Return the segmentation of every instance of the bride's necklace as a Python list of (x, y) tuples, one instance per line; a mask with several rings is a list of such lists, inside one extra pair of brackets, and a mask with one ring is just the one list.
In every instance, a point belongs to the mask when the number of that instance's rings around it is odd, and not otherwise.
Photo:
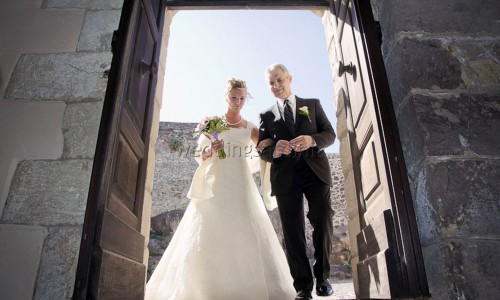
[(233, 126), (237, 125), (242, 122), (242, 119), (243, 121), (241, 114), (240, 116), (240, 120), (235, 123), (230, 123), (228, 120), (227, 115), (225, 115), (227, 123), (229, 124), (227, 125)]

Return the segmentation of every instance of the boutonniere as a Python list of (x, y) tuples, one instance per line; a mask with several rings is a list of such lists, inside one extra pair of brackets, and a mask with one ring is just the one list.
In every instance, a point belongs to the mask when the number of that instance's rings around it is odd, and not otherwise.
[(299, 114), (307, 117), (309, 122), (311, 122), (311, 120), (308, 108), (307, 106), (303, 106), (299, 108), (298, 112)]

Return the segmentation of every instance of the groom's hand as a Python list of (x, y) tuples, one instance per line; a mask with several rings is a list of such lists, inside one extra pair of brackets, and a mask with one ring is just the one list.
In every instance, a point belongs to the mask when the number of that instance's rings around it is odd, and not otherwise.
[(304, 151), (308, 149), (314, 145), (314, 140), (311, 136), (307, 135), (300, 135), (289, 142), (292, 149), (297, 152)]
[(292, 151), (293, 150), (291, 145), (289, 141), (283, 140), (279, 140), (276, 144), (276, 146), (274, 150), (273, 157), (279, 157), (282, 155), (289, 155)]

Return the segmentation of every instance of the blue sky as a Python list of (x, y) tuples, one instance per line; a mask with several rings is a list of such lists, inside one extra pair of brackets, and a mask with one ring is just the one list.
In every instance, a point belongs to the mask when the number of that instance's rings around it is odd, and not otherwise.
[[(185, 122), (197, 122), (207, 115), (222, 115), (226, 110), (224, 99), (224, 89), (227, 78), (234, 77), (246, 80), (248, 89), (253, 98), (249, 99), (242, 112), (244, 117), (258, 125), (258, 114), (276, 102), (265, 81), (264, 71), (271, 63), (281, 63), (287, 66), (292, 76), (292, 92), (301, 97), (319, 98), (335, 129), (336, 124), (331, 71), (328, 59), (326, 41), (320, 17), (310, 11), (296, 10), (209, 10), (191, 11), (185, 10), (177, 13), (173, 18), (168, 46), (163, 105), (160, 115), (160, 121)], [(338, 140), (326, 152), (338, 152)]]

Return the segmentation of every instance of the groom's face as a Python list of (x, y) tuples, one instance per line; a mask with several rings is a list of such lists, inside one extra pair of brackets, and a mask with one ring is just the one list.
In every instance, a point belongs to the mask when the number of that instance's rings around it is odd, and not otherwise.
[(267, 74), (268, 84), (272, 92), (276, 98), (284, 99), (290, 96), (291, 92), (291, 88), (290, 86), (292, 77), (290, 75), (286, 74), (280, 69), (277, 69)]

